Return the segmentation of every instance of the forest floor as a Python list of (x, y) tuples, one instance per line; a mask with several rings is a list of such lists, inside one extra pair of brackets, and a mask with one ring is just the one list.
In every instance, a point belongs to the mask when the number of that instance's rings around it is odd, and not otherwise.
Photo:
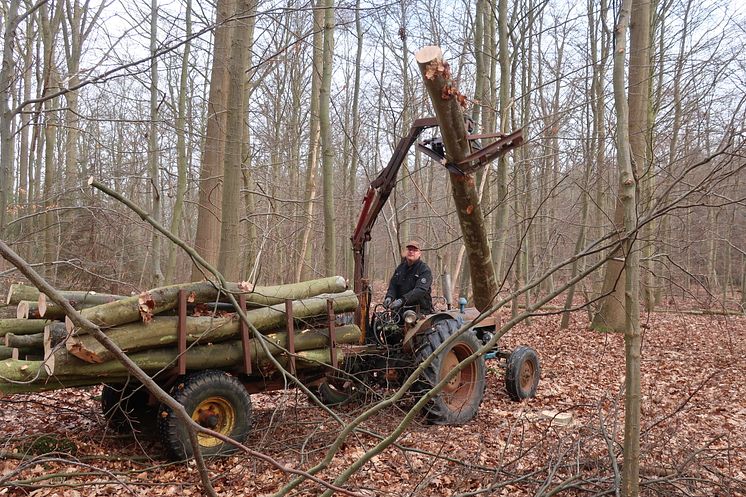
[[(559, 315), (536, 317), (510, 331), (501, 342), (505, 349), (524, 343), (536, 348), (543, 364), (537, 397), (522, 403), (511, 403), (504, 388), (503, 372), (496, 362), (488, 362), (488, 380), (484, 401), (477, 417), (465, 426), (430, 426), (418, 421), (406, 429), (397, 446), (385, 450), (354, 475), (345, 488), (364, 496), (528, 495), (613, 495), (620, 468), (623, 426), (624, 340), (621, 334), (589, 331), (586, 313), (577, 312), (567, 330), (559, 330)], [(642, 496), (746, 496), (746, 317), (657, 312), (643, 317), (641, 459)], [(100, 387), (1, 398), (0, 495), (65, 496), (133, 495), (140, 496), (195, 496), (203, 494), (194, 464), (168, 464), (156, 437), (146, 428), (138, 436), (118, 435), (106, 425), (99, 411)], [(297, 390), (252, 395), (254, 428), (247, 445), (290, 468), (305, 469), (320, 461), (341, 427)], [(238, 455), (208, 463), (215, 488), (220, 496), (271, 496), (291, 478), (278, 469), (253, 457)], [(406, 402), (372, 417), (364, 425), (369, 432), (349, 438), (321, 477), (330, 482), (376, 442), (375, 434), (389, 434), (403, 418)], [(547, 411), (570, 413), (573, 422), (564, 427), (541, 415)], [(322, 492), (316, 484), (304, 483), (290, 495), (315, 496)], [(363, 405), (349, 405), (336, 409), (345, 420), (362, 411)]]

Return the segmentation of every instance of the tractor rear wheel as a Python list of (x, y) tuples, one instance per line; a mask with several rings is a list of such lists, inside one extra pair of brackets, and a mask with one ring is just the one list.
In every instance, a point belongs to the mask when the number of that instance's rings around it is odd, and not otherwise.
[[(462, 368), (426, 406), (426, 417), (433, 424), (456, 425), (467, 423), (476, 415), (483, 398), (485, 385), (485, 365), (483, 357), (477, 357), (474, 361)], [(480, 348), (480, 342), (470, 329), (463, 333), (437, 355), (423, 373), (425, 393), (444, 378), (464, 360)], [(444, 342), (459, 329), (461, 323), (454, 319), (444, 319), (435, 323), (427, 333), (420, 337), (416, 353), (417, 364), (421, 363), (432, 354)]]
[(507, 366), (505, 374), (505, 381), (506, 389), (511, 400), (516, 401), (521, 401), (525, 399), (534, 397), (537, 389), (540, 378), (541, 369), (538, 355), (535, 350), (527, 346), (518, 346), (510, 355), (507, 360)]
[[(191, 374), (173, 388), (172, 397), (183, 406), (192, 419), (200, 425), (241, 443), (245, 442), (250, 430), (251, 404), (250, 395), (238, 379), (220, 370), (207, 370)], [(193, 449), (190, 443), (187, 428), (170, 408), (162, 405), (160, 410), (159, 427), (162, 443), (173, 459), (184, 460), (193, 456)], [(236, 447), (218, 438), (199, 432), (197, 437), (202, 455), (208, 457), (232, 453)]]

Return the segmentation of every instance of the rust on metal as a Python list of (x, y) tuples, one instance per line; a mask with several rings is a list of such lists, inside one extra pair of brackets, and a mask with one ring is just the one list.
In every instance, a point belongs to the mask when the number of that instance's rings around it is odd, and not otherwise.
[(504, 154), (508, 151), (519, 146), (523, 143), (523, 130), (519, 129), (510, 134), (503, 136), (494, 142), (474, 152), (466, 157), (457, 164), (462, 167), (466, 174), (470, 173)]
[(182, 289), (178, 291), (178, 309), (177, 332), (178, 362), (177, 361), (178, 374), (182, 375), (186, 374), (186, 325), (187, 303), (187, 292)]
[(330, 299), (327, 299), (327, 312), (329, 336), (329, 343), (331, 364), (335, 369), (337, 366), (337, 358), (336, 335), (335, 323), (336, 319), (334, 311), (334, 300)]
[[(240, 319), (240, 330), (243, 352), (243, 371), (246, 375), (250, 375), (252, 372), (251, 357), (251, 344), (248, 324), (242, 319)], [(239, 305), (241, 310), (245, 312), (246, 310), (246, 297), (244, 294), (240, 294), (238, 300)]]
[(290, 356), (290, 373), (294, 375), (296, 374), (295, 340), (294, 319), (293, 317), (292, 300), (286, 298), (285, 304), (287, 324), (288, 342), (288, 349)]

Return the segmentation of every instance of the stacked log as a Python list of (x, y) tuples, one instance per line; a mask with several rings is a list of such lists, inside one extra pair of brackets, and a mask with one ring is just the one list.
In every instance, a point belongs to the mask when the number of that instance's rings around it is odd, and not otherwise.
[[(82, 315), (95, 323), (137, 364), (149, 374), (163, 373), (174, 367), (178, 361), (177, 336), (179, 317), (175, 315), (180, 289), (187, 292), (190, 310), (199, 305), (225, 301), (226, 292), (244, 293), (249, 308), (246, 313), (251, 324), (263, 337), (253, 336), (250, 341), (252, 373), (264, 377), (273, 375), (275, 367), (264, 348), (284, 366), (289, 364), (286, 300), (292, 301), (295, 360), (295, 369), (322, 368), (331, 361), (327, 323), (328, 300), (335, 314), (353, 312), (359, 303), (353, 292), (347, 291), (344, 277), (332, 277), (295, 284), (252, 288), (240, 283), (230, 283), (222, 290), (206, 282), (156, 288), (132, 297), (106, 295), (94, 305), (84, 295), (95, 295), (89, 291), (77, 296), (76, 307)], [(42, 313), (26, 313), (27, 318), (0, 320), (0, 334), (6, 345), (0, 348), (0, 394), (41, 391), (65, 387), (124, 382), (129, 374), (105, 347), (82, 329), (76, 329), (69, 317), (64, 322), (48, 318), (52, 308), (37, 291), (36, 310), (45, 309)], [(213, 368), (238, 371), (243, 362), (240, 320), (237, 314), (224, 312), (201, 316), (203, 309), (185, 318), (187, 346), (186, 357), (187, 369), (194, 370)], [(355, 325), (335, 326), (335, 342), (341, 344), (359, 343), (361, 330)], [(20, 307), (24, 301), (31, 304), (35, 294), (29, 287), (14, 285), (8, 293), (7, 304)], [(335, 356), (339, 364), (345, 356), (340, 349)]]

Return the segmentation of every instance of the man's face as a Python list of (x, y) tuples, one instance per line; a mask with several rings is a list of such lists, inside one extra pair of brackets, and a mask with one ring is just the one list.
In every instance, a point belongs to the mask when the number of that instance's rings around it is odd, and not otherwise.
[(405, 257), (408, 264), (410, 265), (414, 264), (418, 260), (419, 260), (421, 255), (421, 251), (417, 248), (412, 246), (407, 246), (405, 249)]

